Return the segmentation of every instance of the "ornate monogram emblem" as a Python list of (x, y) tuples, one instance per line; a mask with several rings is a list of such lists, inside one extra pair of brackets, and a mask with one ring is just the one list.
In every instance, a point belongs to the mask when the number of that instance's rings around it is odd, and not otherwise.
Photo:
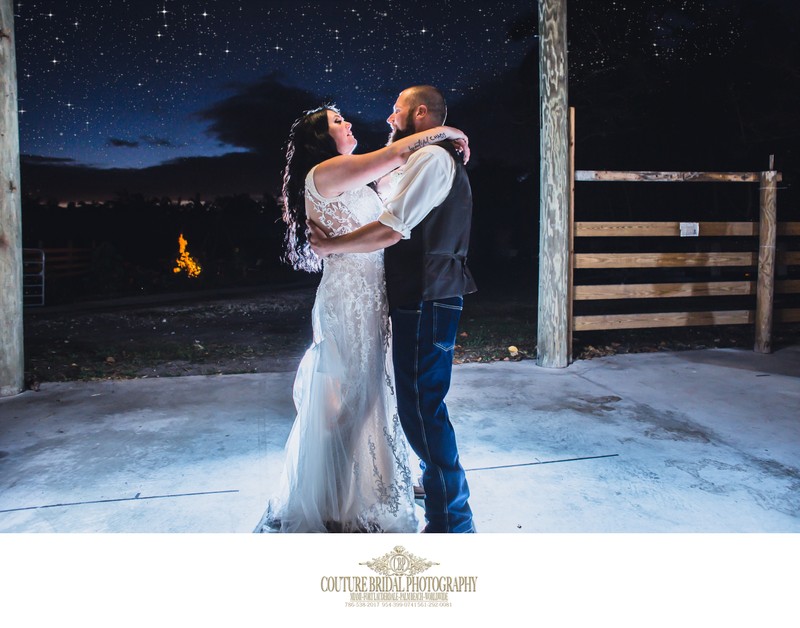
[(358, 564), (367, 566), (374, 571), (385, 576), (412, 576), (423, 572), (438, 563), (417, 557), (409, 552), (403, 546), (396, 546), (393, 550), (383, 556), (370, 561)]

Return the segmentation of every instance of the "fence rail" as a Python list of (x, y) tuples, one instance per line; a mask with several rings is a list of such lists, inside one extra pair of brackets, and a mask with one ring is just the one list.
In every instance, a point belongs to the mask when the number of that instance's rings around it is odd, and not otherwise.
[[(683, 172), (661, 171), (619, 171), (597, 170), (584, 170), (575, 172), (575, 181), (606, 181), (629, 182), (637, 181), (644, 182), (731, 182), (758, 183), (760, 173), (756, 172)], [(782, 180), (780, 173), (778, 173), (778, 181)]]
[[(647, 237), (665, 237), (680, 236), (682, 225), (688, 224), (684, 222), (574, 222), (574, 236), (579, 237), (624, 237), (628, 236)], [(739, 236), (746, 237), (759, 235), (759, 224), (754, 222), (700, 222), (692, 223), (697, 225), (699, 236)], [(778, 223), (777, 230), (777, 236), (800, 236), (800, 222)]]

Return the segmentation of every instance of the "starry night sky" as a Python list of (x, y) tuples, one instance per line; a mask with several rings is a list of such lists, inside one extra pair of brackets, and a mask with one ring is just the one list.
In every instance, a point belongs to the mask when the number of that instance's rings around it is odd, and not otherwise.
[[(467, 2), (395, 3), (383, 1), (327, 2), (240, 0), (22, 0), (15, 3), (20, 109), (21, 150), (24, 154), (67, 159), (99, 167), (147, 167), (178, 157), (215, 155), (249, 148), (222, 141), (203, 112), (271, 75), (283, 85), (297, 87), (336, 101), (348, 116), (374, 121), (386, 119), (398, 91), (410, 84), (421, 82), (438, 84), (454, 100), (475, 89), (479, 82), (517, 65), (532, 42), (509, 40), (508, 19), (530, 11), (531, 0), (505, 0), (489, 3)], [(415, 7), (426, 4), (424, 18)], [(253, 122), (269, 125), (268, 119)]]
[[(23, 182), (29, 195), (77, 199), (109, 197), (121, 189), (153, 195), (260, 193), (274, 189), (290, 124), (303, 110), (335, 101), (353, 123), (361, 151), (378, 148), (388, 135), (385, 120), (399, 91), (412, 84), (433, 83), (448, 95), (451, 123), (469, 132), (475, 167), (486, 157), (505, 156), (535, 173), (538, 155), (538, 65), (535, 0), (405, 2), (274, 0), (20, 0), (14, 1)], [(740, 136), (739, 149), (765, 155), (792, 150), (766, 144), (773, 138), (790, 139), (800, 107), (788, 82), (796, 83), (800, 4), (794, 0), (568, 0), (570, 102), (579, 109), (580, 128), (588, 136), (579, 155), (591, 155), (593, 137), (606, 168), (614, 166), (614, 149), (639, 161), (616, 165), (632, 169), (666, 169), (671, 165), (658, 142), (673, 144), (680, 168), (723, 169), (733, 151), (718, 142), (692, 146), (706, 130), (692, 127), (700, 117), (722, 138)], [(629, 144), (647, 137), (660, 163), (648, 163)], [(748, 158), (739, 168), (759, 168)]]

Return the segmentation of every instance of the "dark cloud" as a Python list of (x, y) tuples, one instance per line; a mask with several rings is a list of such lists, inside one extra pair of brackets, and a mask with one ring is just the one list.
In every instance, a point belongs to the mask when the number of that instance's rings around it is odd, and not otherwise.
[(108, 140), (108, 144), (115, 147), (119, 147), (134, 148), (139, 147), (140, 143), (136, 141), (132, 141), (119, 138), (110, 137)]
[(284, 146), (291, 124), (303, 111), (320, 105), (324, 101), (317, 96), (305, 90), (283, 85), (273, 73), (258, 83), (234, 86), (235, 92), (230, 96), (197, 113), (199, 118), (210, 123), (208, 132), (224, 143), (261, 152), (272, 152)]
[(171, 147), (175, 145), (168, 139), (157, 137), (149, 135), (142, 135), (140, 138), (143, 142), (150, 146), (163, 147)]
[[(197, 116), (201, 119), (209, 122), (209, 133), (225, 144), (249, 149), (264, 154), (274, 156), (283, 154), (291, 124), (305, 111), (336, 100), (330, 96), (315, 94), (309, 91), (282, 83), (279, 76), (273, 73), (252, 84), (234, 86), (235, 92), (230, 96), (199, 112)], [(343, 111), (354, 126), (354, 130), (362, 150), (373, 150), (384, 144), (389, 130), (382, 125), (369, 124)]]
[(142, 141), (110, 137), (107, 141), (112, 147), (137, 148), (143, 143), (149, 146), (162, 147), (172, 147), (173, 143), (169, 139), (148, 135), (143, 135), (138, 139)]
[(63, 164), (74, 163), (75, 160), (71, 158), (67, 158), (35, 155), (21, 154), (20, 157), (22, 164)]

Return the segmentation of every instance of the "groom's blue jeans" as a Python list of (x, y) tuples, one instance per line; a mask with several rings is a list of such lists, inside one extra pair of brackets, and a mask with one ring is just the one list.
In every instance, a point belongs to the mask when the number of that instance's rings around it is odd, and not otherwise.
[(464, 471), (460, 463), (455, 434), (444, 399), (450, 387), (455, 340), (463, 303), (462, 296), (418, 303), (391, 310), (392, 330), (392, 351), (396, 382), (399, 416), (409, 444), (423, 463), (422, 483), (426, 493), (425, 504), (426, 532), (474, 532), (471, 510), (468, 503), (469, 491)]

